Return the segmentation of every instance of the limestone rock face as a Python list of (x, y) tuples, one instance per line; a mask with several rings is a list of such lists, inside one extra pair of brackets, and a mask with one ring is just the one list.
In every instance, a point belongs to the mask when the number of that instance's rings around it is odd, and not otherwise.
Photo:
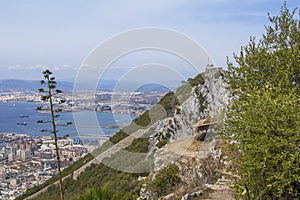
[(181, 128), (177, 133), (176, 138), (184, 137), (185, 136), (194, 134), (194, 129), (193, 131), (192, 125), (201, 119), (209, 117), (222, 117), (221, 115), (224, 113), (226, 105), (228, 105), (229, 101), (229, 93), (226, 88), (226, 84), (224, 81), (225, 72), (219, 68), (213, 68), (211, 67), (206, 69), (206, 71), (202, 75), (205, 81), (204, 84), (200, 84), (197, 86), (193, 87), (190, 96), (179, 108), (181, 111), (181, 113), (176, 115), (175, 117), (178, 123)]
[[(222, 151), (214, 148), (216, 141), (212, 138), (204, 143), (195, 141), (196, 134), (193, 125), (201, 119), (214, 118), (221, 123), (226, 107), (229, 103), (229, 93), (224, 82), (225, 72), (220, 68), (208, 67), (202, 75), (204, 79), (204, 83), (192, 87), (188, 96), (175, 110), (174, 115), (159, 121), (154, 133), (149, 137), (149, 154), (154, 154), (154, 171), (149, 175), (148, 179), (155, 179), (155, 175), (162, 169), (174, 163), (179, 167), (180, 172), (179, 176), (182, 182), (182, 186), (178, 188), (175, 194), (171, 193), (160, 199), (171, 199), (179, 193), (183, 194), (182, 199), (192, 199), (201, 196), (203, 192), (200, 188), (206, 184), (214, 184), (221, 176), (218, 171)], [(151, 194), (147, 187), (142, 187), (140, 199), (155, 199)], [(189, 194), (185, 191), (189, 187)], [(216, 168), (215, 172), (211, 169)]]
[(156, 131), (153, 135), (149, 140), (149, 149), (151, 149), (151, 154), (154, 150), (156, 152), (155, 161), (155, 170), (158, 170), (173, 162), (178, 159), (178, 155), (174, 154), (169, 154), (169, 159), (165, 159), (165, 157), (159, 155), (162, 155), (161, 150), (158, 149), (157, 144), (164, 142), (169, 143), (173, 140), (179, 138), (195, 135), (195, 131), (193, 125), (201, 119), (212, 117), (218, 118), (219, 121), (222, 121), (224, 111), (226, 106), (229, 102), (229, 93), (226, 88), (226, 84), (224, 81), (225, 72), (219, 68), (208, 67), (202, 75), (205, 81), (204, 84), (200, 84), (191, 88), (191, 92), (188, 98), (178, 107), (176, 109), (174, 116), (165, 119), (160, 121), (157, 126)]

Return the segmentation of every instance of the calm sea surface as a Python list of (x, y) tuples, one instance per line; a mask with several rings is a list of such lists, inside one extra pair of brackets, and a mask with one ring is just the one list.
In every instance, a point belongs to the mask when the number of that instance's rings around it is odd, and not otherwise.
[[(33, 109), (42, 104), (23, 102), (9, 102), (7, 103), (0, 103), (0, 132), (13, 133), (22, 133), (27, 134), (32, 136), (43, 135), (51, 135), (51, 133), (41, 132), (42, 129), (51, 129), (51, 123), (43, 124), (36, 123), (38, 120), (42, 120), (46, 121), (50, 120), (50, 113), (41, 113)], [(64, 113), (60, 113), (60, 115), (57, 119), (57, 124), (64, 124), (70, 121), (74, 124), (70, 126), (62, 126), (58, 127), (60, 137), (61, 136), (65, 135), (76, 136), (78, 133), (83, 134), (113, 134), (120, 130), (117, 128), (108, 128), (105, 126), (113, 126), (117, 125), (122, 126), (128, 125), (134, 118), (128, 115), (124, 114), (117, 114), (98, 112), (88, 111), (76, 112), (76, 119), (80, 119), (80, 125), (75, 125), (73, 118), (73, 113), (69, 112)], [(22, 116), (29, 116), (27, 117), (20, 117)], [(94, 122), (96, 118), (97, 123)]]

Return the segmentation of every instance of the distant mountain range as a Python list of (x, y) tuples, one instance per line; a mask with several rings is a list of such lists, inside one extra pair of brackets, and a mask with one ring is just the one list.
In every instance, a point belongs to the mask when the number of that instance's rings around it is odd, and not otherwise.
[[(41, 86), (40, 81), (36, 80), (28, 80), (10, 79), (3, 79), (1, 80), (0, 81), (0, 91), (37, 91)], [(72, 91), (73, 85), (73, 83), (67, 82), (58, 82), (58, 88), (64, 91)]]
[[(37, 91), (41, 86), (40, 81), (36, 80), (29, 80), (9, 79), (0, 79), (0, 92), (11, 91)], [(149, 83), (151, 84), (147, 84), (140, 86), (142, 87), (137, 87), (136, 91), (148, 93), (151, 92), (167, 92), (171, 90), (165, 86), (159, 85), (161, 84)], [(117, 83), (117, 81), (115, 80), (101, 80), (100, 84), (99, 84), (97, 89), (99, 90), (112, 91), (114, 90)], [(73, 89), (73, 82), (62, 82), (58, 81), (57, 87), (65, 92), (71, 92)], [(129, 83), (124, 83), (123, 82), (122, 87), (118, 88), (119, 90), (126, 91), (132, 91), (132, 88), (136, 88), (139, 84), (132, 82), (127, 82)]]

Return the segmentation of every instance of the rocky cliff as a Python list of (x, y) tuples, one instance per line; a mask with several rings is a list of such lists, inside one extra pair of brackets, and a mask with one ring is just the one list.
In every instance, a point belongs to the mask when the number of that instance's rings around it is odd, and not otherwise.
[[(224, 170), (226, 167), (222, 159), (223, 154), (220, 148), (220, 140), (216, 139), (218, 133), (222, 125), (225, 108), (229, 101), (229, 97), (224, 80), (225, 73), (222, 69), (209, 66), (204, 73), (194, 79), (189, 81), (184, 87), (184, 91), (190, 94), (180, 94), (180, 87), (175, 94), (176, 98), (175, 109), (172, 115), (165, 119), (159, 121), (154, 133), (149, 138), (149, 154), (154, 154), (154, 171), (150, 173), (142, 187), (139, 200), (154, 199), (176, 199), (180, 198), (184, 200), (202, 198), (205, 196), (209, 199), (219, 196), (229, 199), (233, 199), (233, 194), (228, 185)], [(177, 166), (178, 172), (174, 174), (178, 179), (172, 184), (158, 185), (162, 172), (167, 174), (168, 168), (173, 165)], [(205, 131), (197, 131), (196, 125), (204, 119), (212, 123)], [(198, 138), (205, 133), (206, 135), (204, 141), (198, 141)], [(165, 188), (163, 192), (162, 190), (156, 187)], [(197, 83), (193, 82), (197, 78)], [(202, 128), (206, 125), (202, 123)]]

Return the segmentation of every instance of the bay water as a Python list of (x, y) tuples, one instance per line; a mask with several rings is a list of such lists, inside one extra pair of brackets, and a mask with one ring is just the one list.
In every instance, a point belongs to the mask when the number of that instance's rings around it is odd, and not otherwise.
[[(35, 110), (37, 107), (43, 105), (39, 103), (29, 102), (9, 102), (7, 103), (0, 103), (0, 133), (16, 133), (27, 134), (31, 136), (51, 135), (51, 133), (45, 132), (41, 132), (42, 129), (46, 129), (51, 130), (51, 123), (37, 123), (37, 120), (50, 121), (50, 113), (42, 113)], [(73, 114), (72, 112), (67, 112), (59, 113), (60, 115), (56, 120), (57, 124), (65, 124), (68, 122), (72, 122), (73, 124), (69, 126), (59, 126), (58, 128), (59, 132), (58, 135), (61, 136), (67, 135), (72, 136), (77, 136), (79, 132), (80, 134), (99, 135), (99, 134), (112, 135), (120, 130), (117, 126), (126, 126), (135, 118), (127, 114), (109, 113), (104, 112), (88, 111), (81, 111), (76, 113), (77, 116), (80, 120), (80, 128), (74, 123)], [(96, 121), (92, 119), (95, 115), (99, 124), (91, 124), (91, 121)]]

